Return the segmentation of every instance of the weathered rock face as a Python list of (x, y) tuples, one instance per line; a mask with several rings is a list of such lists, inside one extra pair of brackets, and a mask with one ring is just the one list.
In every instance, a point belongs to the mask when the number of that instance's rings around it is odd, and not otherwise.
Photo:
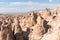
[(14, 37), (12, 31), (7, 27), (1, 26), (0, 35), (0, 40), (14, 40)]
[(14, 28), (14, 35), (16, 40), (23, 40), (23, 36), (21, 27), (20, 26), (17, 18), (14, 19), (14, 25), (15, 23)]
[(44, 11), (43, 18), (46, 19), (51, 16), (51, 14), (50, 10), (47, 9)]
[(39, 16), (37, 18), (37, 23), (38, 24), (34, 25), (32, 33), (29, 35), (29, 40), (40, 40), (42, 37), (44, 33), (45, 35), (45, 29), (43, 25), (44, 21), (45, 20), (41, 20), (43, 19)]
[(0, 15), (0, 40), (60, 40), (60, 8), (57, 8), (53, 10), (49, 9), (44, 10), (39, 12), (33, 12), (29, 14), (20, 15), (14, 16), (16, 15), (11, 16), (13, 15)]

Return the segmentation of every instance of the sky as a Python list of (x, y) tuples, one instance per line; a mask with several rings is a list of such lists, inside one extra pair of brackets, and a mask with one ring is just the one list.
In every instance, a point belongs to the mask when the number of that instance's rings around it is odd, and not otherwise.
[(0, 0), (0, 13), (13, 13), (26, 12), (36, 10), (47, 8), (52, 8), (59, 7), (60, 5), (60, 0)]

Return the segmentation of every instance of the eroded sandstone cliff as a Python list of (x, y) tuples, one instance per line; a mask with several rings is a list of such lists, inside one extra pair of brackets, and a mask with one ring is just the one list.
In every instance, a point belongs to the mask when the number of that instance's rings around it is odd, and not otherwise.
[(60, 8), (52, 9), (47, 9), (46, 7), (46, 9), (42, 11), (34, 12), (23, 15), (13, 16), (15, 15), (11, 16), (13, 15), (0, 15), (0, 40), (60, 40)]

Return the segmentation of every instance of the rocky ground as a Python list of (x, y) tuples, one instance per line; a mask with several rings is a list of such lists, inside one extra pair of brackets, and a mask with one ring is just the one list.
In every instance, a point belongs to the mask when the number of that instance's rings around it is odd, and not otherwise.
[(60, 8), (53, 9), (49, 9), (45, 8), (47, 9), (41, 11), (35, 12), (33, 12), (29, 14), (29, 13), (25, 15), (26, 14), (22, 15), (15, 16), (11, 15), (4, 15), (0, 14), (0, 40), (60, 40)]

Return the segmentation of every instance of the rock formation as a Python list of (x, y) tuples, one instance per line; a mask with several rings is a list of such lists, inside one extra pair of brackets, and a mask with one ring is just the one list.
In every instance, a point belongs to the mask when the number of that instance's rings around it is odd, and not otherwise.
[(34, 11), (31, 13), (19, 15), (13, 15), (1, 14), (0, 17), (0, 40), (60, 40), (60, 8), (59, 7), (55, 9), (47, 9), (46, 7), (46, 10), (43, 10), (35, 12)]

